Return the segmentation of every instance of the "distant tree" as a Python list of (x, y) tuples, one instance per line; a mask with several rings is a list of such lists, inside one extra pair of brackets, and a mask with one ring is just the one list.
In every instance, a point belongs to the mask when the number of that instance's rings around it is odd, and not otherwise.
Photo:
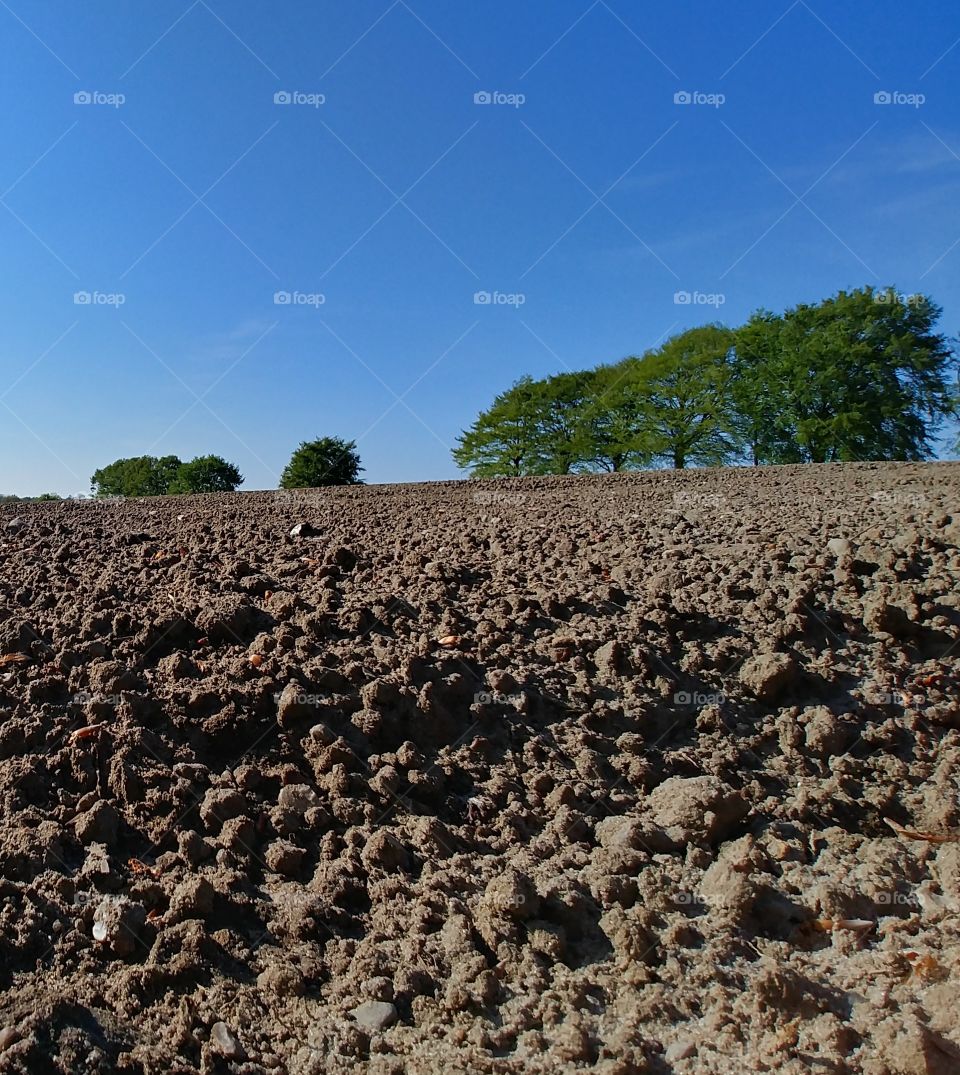
[(142, 456), (126, 459), (121, 459), (95, 472), (91, 480), (94, 495), (99, 497), (110, 496), (137, 497), (162, 495), (166, 493), (182, 464), (177, 456), (160, 457)]
[(616, 364), (599, 366), (592, 372), (588, 395), (582, 411), (583, 439), (586, 445), (586, 462), (590, 469), (613, 472), (649, 465), (652, 459), (652, 444), (646, 425), (647, 400), (642, 391), (643, 379), (640, 373), (642, 359), (628, 358)]
[(362, 484), (359, 474), (363, 471), (355, 442), (333, 437), (323, 437), (310, 442), (302, 442), (294, 452), (280, 479), (280, 487), (286, 489)]
[(720, 325), (705, 325), (682, 333), (666, 341), (659, 350), (645, 357), (635, 368), (634, 389), (645, 402), (643, 416), (644, 435), (651, 454), (679, 470), (690, 464), (719, 465), (729, 462), (736, 455), (738, 443), (730, 418), (730, 384), (733, 373), (731, 358), (734, 336), (732, 331)]
[(773, 462), (785, 463), (802, 461), (801, 450), (796, 442), (794, 424), (786, 410), (781, 358), (783, 318), (766, 311), (757, 311), (747, 323), (736, 331), (733, 379), (731, 383), (731, 421), (741, 440), (747, 460), (754, 465)]
[(956, 413), (957, 399), (951, 383), (957, 367), (951, 343), (934, 329), (942, 311), (927, 296), (917, 295), (905, 300), (893, 289), (878, 292), (869, 287), (833, 296), (816, 305), (797, 305), (779, 318), (758, 314), (738, 333), (735, 364), (738, 384), (733, 393), (741, 427), (751, 430), (755, 461), (776, 463), (866, 460), (921, 460), (932, 455), (932, 437), (944, 418)]
[(586, 408), (590, 399), (593, 374), (588, 371), (561, 373), (533, 383), (535, 389), (532, 399), (536, 415), (536, 470), (548, 474), (568, 474), (588, 463), (593, 454), (589, 441), (589, 431), (586, 421)]
[(474, 477), (518, 476), (543, 472), (541, 425), (542, 384), (526, 376), (495, 398), (489, 410), (481, 413), (470, 428), (461, 434), (452, 453), (454, 460), (461, 469), (470, 470)]
[(195, 458), (188, 462), (181, 464), (167, 490), (170, 494), (229, 492), (233, 492), (244, 480), (238, 468), (217, 455), (209, 455)]
[(37, 501), (59, 501), (63, 499), (61, 495), (51, 492), (40, 493), (36, 498)]

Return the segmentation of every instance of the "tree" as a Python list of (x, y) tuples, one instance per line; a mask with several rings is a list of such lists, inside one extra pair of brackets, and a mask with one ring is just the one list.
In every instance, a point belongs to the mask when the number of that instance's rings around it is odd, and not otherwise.
[(649, 465), (652, 458), (652, 448), (646, 426), (647, 402), (642, 391), (641, 359), (631, 357), (613, 365), (602, 365), (592, 371), (588, 397), (583, 407), (582, 422), (587, 461), (590, 468), (613, 472)]
[(542, 472), (540, 418), (542, 398), (539, 383), (527, 375), (496, 397), (489, 410), (480, 414), (472, 426), (461, 434), (452, 453), (455, 462), (463, 469), (469, 469), (475, 477), (519, 476)]
[(537, 461), (534, 465), (539, 472), (549, 474), (568, 474), (589, 460), (592, 454), (589, 442), (589, 431), (585, 422), (585, 409), (589, 400), (593, 376), (590, 371), (561, 373), (533, 383), (535, 389), (532, 399), (536, 416), (536, 451)]
[(957, 366), (950, 341), (933, 330), (942, 311), (926, 296), (901, 297), (892, 289), (880, 292), (868, 287), (838, 294), (816, 305), (802, 304), (787, 310), (781, 318), (758, 314), (738, 335), (736, 367), (740, 384), (734, 393), (740, 418), (756, 431), (766, 423), (767, 433), (753, 437), (757, 461), (778, 463), (865, 460), (920, 460), (932, 455), (931, 438), (944, 418), (956, 412), (956, 399), (950, 383)]
[(355, 442), (333, 437), (323, 437), (310, 442), (302, 442), (294, 452), (280, 479), (280, 487), (285, 489), (304, 488), (315, 488), (325, 486), (362, 484), (359, 474), (364, 469), (361, 465)]
[(244, 480), (238, 468), (215, 454), (196, 458), (180, 466), (166, 492), (171, 494), (233, 492)]
[(91, 479), (91, 483), (94, 495), (99, 497), (112, 496), (132, 497), (164, 495), (183, 463), (177, 456), (160, 457), (142, 456), (119, 460), (95, 472)]
[(657, 352), (645, 357), (636, 370), (635, 390), (645, 399), (644, 426), (651, 454), (680, 470), (689, 464), (718, 465), (729, 462), (736, 453), (738, 444), (730, 418), (729, 392), (733, 371), (731, 356), (734, 334), (724, 326), (714, 324), (691, 329), (667, 340)]

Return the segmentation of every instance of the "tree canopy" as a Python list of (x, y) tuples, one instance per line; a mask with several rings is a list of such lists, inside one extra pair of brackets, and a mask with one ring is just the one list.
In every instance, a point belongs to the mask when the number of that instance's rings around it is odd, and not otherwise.
[(142, 456), (118, 460), (96, 471), (91, 479), (94, 496), (144, 497), (180, 493), (199, 493), (233, 491), (244, 481), (236, 466), (215, 455), (198, 457), (186, 463), (173, 455), (162, 457)]
[(712, 323), (687, 330), (665, 341), (657, 350), (585, 371), (565, 372), (539, 380), (524, 376), (494, 401), (458, 439), (453, 460), (477, 477), (620, 470), (655, 465), (670, 466), (883, 460), (919, 460), (932, 456), (933, 438), (945, 418), (957, 415), (956, 358), (952, 342), (935, 330), (941, 311), (930, 298), (868, 288), (839, 293), (815, 305), (800, 304), (779, 315), (760, 310), (738, 329)]
[(308, 442), (302, 442), (294, 452), (280, 479), (280, 487), (284, 489), (314, 488), (326, 486), (363, 484), (359, 476), (363, 469), (355, 442), (335, 437), (324, 437)]

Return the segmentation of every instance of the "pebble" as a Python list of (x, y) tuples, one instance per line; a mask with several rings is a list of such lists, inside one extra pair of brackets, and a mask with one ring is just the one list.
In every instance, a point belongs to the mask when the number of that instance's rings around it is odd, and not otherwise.
[(223, 1021), (218, 1021), (212, 1025), (210, 1039), (211, 1043), (225, 1059), (244, 1059), (245, 1052), (239, 1040)]
[(398, 1011), (393, 1003), (370, 1000), (361, 1004), (350, 1012), (357, 1024), (364, 1029), (372, 1032), (383, 1031), (398, 1021)]

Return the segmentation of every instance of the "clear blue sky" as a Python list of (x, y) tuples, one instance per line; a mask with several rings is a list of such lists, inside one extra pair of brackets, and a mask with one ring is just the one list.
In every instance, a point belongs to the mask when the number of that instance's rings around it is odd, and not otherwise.
[[(481, 407), (517, 377), (591, 365), (641, 351), (678, 329), (716, 317), (736, 324), (757, 307), (777, 308), (867, 283), (929, 292), (945, 307), (944, 330), (960, 329), (960, 106), (960, 9), (954, 0), (831, 5), (822, 0), (740, 0), (735, 4), (568, 0), (456, 3), (451, 0), (329, 0), (279, 5), (237, 0), (78, 4), (72, 0), (1, 0), (0, 258), (4, 315), (0, 323), (0, 492), (87, 491), (93, 469), (122, 455), (220, 453), (240, 465), (248, 488), (271, 488), (297, 442), (328, 433), (358, 439), (369, 482), (454, 478), (448, 447)], [(722, 306), (674, 302), (676, 292), (723, 297)], [(475, 303), (476, 292), (522, 297), (523, 302)], [(505, 95), (492, 104), (474, 103), (477, 93)], [(877, 105), (877, 92), (912, 96)], [(292, 104), (275, 104), (277, 93), (300, 94)]]

